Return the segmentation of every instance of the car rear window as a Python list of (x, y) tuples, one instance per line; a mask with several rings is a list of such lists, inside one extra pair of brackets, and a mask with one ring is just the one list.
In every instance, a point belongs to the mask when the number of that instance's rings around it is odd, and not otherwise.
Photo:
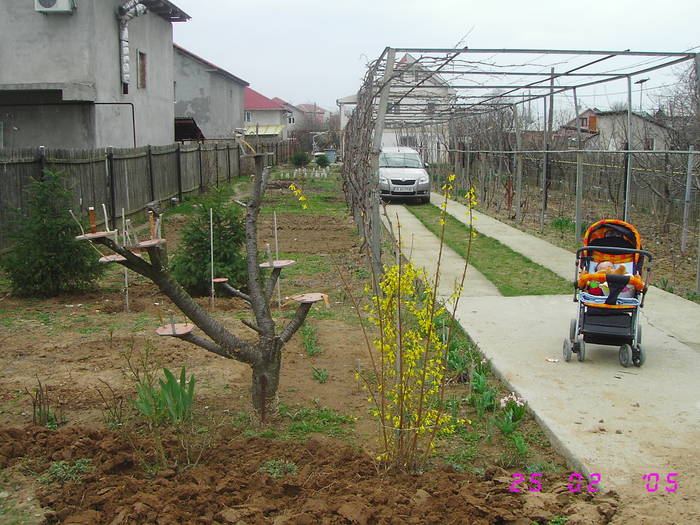
[(379, 161), (379, 168), (422, 168), (423, 165), (419, 156), (414, 153), (381, 153)]

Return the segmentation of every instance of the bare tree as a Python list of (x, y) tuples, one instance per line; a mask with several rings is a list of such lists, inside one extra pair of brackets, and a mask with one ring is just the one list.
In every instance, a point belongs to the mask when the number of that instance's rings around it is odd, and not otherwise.
[(191, 327), (173, 325), (171, 331), (166, 330), (166, 334), (182, 339), (223, 357), (246, 363), (252, 368), (252, 403), (262, 422), (276, 407), (283, 346), (302, 325), (313, 303), (321, 299), (320, 294), (306, 294), (299, 299), (299, 304), (294, 316), (282, 330), (278, 331), (270, 309), (270, 299), (282, 268), (274, 264), (270, 277), (264, 283), (259, 269), (257, 245), (257, 221), (269, 172), (263, 168), (263, 154), (255, 155), (256, 173), (253, 183), (252, 194), (246, 206), (245, 227), (248, 281), (248, 293), (244, 293), (225, 283), (223, 285), (230, 293), (246, 301), (254, 314), (255, 322), (242, 321), (257, 333), (257, 340), (250, 341), (234, 334), (196, 303), (192, 298), (168, 272), (164, 241), (157, 240), (141, 243), (147, 251), (150, 261), (138, 256), (132, 248), (121, 245), (109, 236), (88, 236), (93, 242), (104, 245), (117, 254), (112, 260), (153, 281), (159, 288), (207, 337), (192, 334)]

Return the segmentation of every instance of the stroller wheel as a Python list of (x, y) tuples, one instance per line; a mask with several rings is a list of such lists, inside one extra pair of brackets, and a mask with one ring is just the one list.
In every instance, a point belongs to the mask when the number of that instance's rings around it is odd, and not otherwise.
[(577, 345), (577, 353), (578, 361), (582, 363), (585, 359), (586, 348), (586, 344), (582, 339), (577, 342), (576, 347)]
[(572, 346), (573, 346), (570, 340), (566, 338), (565, 338), (563, 342), (563, 357), (566, 362), (570, 362), (572, 355)]
[(576, 341), (576, 326), (577, 320), (573, 318), (570, 322), (570, 327), (569, 338), (572, 342), (572, 343)]
[(632, 347), (627, 344), (620, 346), (619, 353), (619, 358), (620, 364), (624, 367), (630, 367), (633, 363), (633, 356)]
[(645, 352), (641, 344), (638, 344), (633, 354), (633, 363), (635, 367), (640, 367), (644, 364), (646, 357)]

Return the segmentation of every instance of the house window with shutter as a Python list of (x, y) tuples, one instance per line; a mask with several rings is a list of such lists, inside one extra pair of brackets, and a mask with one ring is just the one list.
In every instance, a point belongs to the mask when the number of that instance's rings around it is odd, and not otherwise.
[(137, 88), (142, 89), (146, 89), (147, 85), (147, 56), (145, 52), (139, 51), (137, 57)]
[(654, 150), (655, 143), (655, 139), (653, 138), (645, 138), (644, 141), (644, 150)]
[(251, 122), (251, 113), (248, 111), (246, 111), (244, 116), (245, 122)]
[(580, 121), (579, 123), (581, 128), (588, 128), (588, 123), (589, 125), (588, 118), (586, 117), (582, 117), (578, 120)]
[(287, 121), (288, 119), (288, 124), (293, 125), (291, 124), (295, 124), (295, 117), (291, 115), (289, 115)]

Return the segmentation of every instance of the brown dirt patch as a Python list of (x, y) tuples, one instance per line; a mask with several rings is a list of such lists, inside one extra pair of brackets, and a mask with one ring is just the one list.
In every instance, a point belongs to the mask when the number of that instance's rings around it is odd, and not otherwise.
[[(93, 469), (81, 481), (43, 485), (37, 490), (40, 504), (52, 510), (47, 513), (47, 521), (76, 524), (180, 523), (316, 524), (381, 523), (391, 524), (466, 523), (528, 523), (532, 520), (545, 520), (574, 511), (567, 523), (605, 523), (617, 510), (617, 501), (613, 493), (594, 498), (589, 494), (570, 495), (562, 482), (549, 478), (551, 492), (513, 494), (505, 488), (510, 478), (506, 472), (493, 470), (487, 480), (446, 470), (414, 475), (378, 472), (372, 459), (354, 448), (324, 439), (312, 439), (304, 443), (286, 443), (259, 438), (218, 440), (199, 465), (183, 473), (165, 470), (151, 476), (144, 473), (131, 445), (119, 434), (73, 427), (54, 432), (36, 426), (23, 429), (6, 429), (0, 432), (0, 460), (5, 468), (23, 469), (20, 457), (33, 458), (32, 468), (44, 471), (52, 461), (90, 458)], [(298, 471), (278, 478), (260, 471), (265, 462), (273, 459), (294, 462)]]

